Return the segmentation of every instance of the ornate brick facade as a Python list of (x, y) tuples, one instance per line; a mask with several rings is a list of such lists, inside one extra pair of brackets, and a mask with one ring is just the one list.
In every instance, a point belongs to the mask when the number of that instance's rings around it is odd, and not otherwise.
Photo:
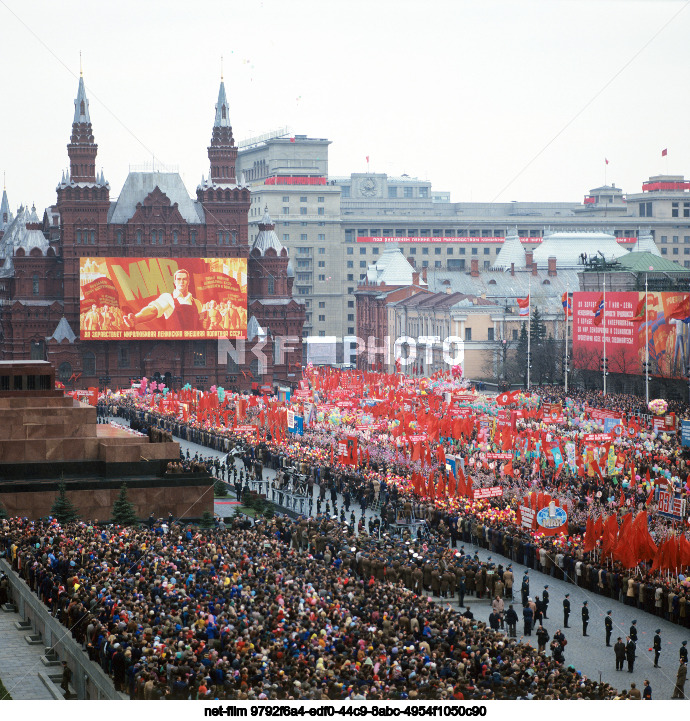
[[(286, 355), (277, 348), (276, 337), (301, 337), (305, 316), (304, 306), (292, 300), (292, 279), (286, 250), (261, 252), (251, 249), (248, 240), (249, 187), (235, 177), (236, 149), (222, 80), (208, 154), (210, 173), (197, 188), (195, 198), (190, 198), (178, 173), (130, 173), (117, 200), (111, 200), (109, 183), (95, 171), (97, 152), (84, 82), (80, 79), (68, 152), (70, 168), (57, 187), (57, 204), (46, 210), (42, 223), (35, 211), (21, 208), (15, 217), (0, 224), (0, 324), (2, 331), (0, 358), (7, 360), (31, 358), (53, 362), (62, 381), (79, 374), (78, 386), (128, 386), (131, 377), (160, 377), (174, 387), (186, 382), (207, 388), (214, 384), (245, 390), (261, 385), (294, 384), (301, 378), (301, 342), (290, 344), (291, 352)], [(242, 353), (232, 353), (219, 352), (219, 341), (79, 341), (79, 258), (84, 256), (207, 257), (248, 258), (248, 313), (250, 332)]]

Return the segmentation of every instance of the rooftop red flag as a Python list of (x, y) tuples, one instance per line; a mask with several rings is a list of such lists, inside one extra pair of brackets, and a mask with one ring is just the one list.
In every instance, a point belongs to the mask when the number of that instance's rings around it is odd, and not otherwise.
[(517, 298), (517, 304), (519, 308), (519, 316), (529, 316), (530, 300), (530, 295), (524, 298)]
[(663, 157), (667, 156), (668, 150), (666, 147), (665, 149), (663, 149), (661, 154), (662, 156)]

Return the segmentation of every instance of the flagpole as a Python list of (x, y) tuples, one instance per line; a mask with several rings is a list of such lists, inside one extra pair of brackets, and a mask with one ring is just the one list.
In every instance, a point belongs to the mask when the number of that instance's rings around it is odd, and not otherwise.
[(567, 282), (566, 287), (566, 305), (564, 310), (566, 315), (565, 322), (565, 350), (564, 367), (565, 369), (564, 374), (565, 376), (564, 389), (566, 396), (568, 392), (568, 339), (569, 303), (569, 287)]
[(649, 352), (648, 335), (649, 331), (648, 322), (648, 313), (647, 304), (648, 298), (648, 274), (645, 272), (645, 300), (644, 298), (645, 306), (645, 391), (646, 405), (648, 408), (649, 402)]
[(602, 310), (603, 320), (603, 395), (606, 396), (607, 389), (606, 384), (607, 371), (606, 350), (606, 275), (604, 271), (603, 276), (604, 283), (603, 298), (603, 306)]
[(528, 365), (527, 370), (527, 389), (530, 390), (531, 380), (530, 372), (531, 366), (531, 274), (528, 280), (528, 346), (527, 361)]

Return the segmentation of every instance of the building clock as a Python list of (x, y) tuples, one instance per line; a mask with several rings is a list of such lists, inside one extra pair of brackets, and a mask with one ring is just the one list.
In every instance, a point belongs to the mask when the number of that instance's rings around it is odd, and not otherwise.
[(368, 197), (374, 197), (377, 193), (377, 184), (374, 178), (368, 177), (361, 180), (360, 185), (360, 191), (363, 196)]

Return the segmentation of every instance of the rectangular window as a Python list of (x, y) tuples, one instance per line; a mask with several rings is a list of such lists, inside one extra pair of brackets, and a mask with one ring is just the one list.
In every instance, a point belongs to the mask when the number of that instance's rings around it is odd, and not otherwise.
[(434, 254), (437, 255), (441, 255), (442, 251), (442, 248), (440, 247), (435, 247), (434, 250)]
[(440, 268), (442, 267), (442, 263), (440, 260), (436, 260), (438, 261), (435, 261), (434, 266), (436, 268)]
[(661, 254), (663, 255), (667, 255), (667, 249), (666, 247), (662, 247), (661, 250)]
[(347, 247), (347, 255), (353, 255), (354, 253), (354, 249), (352, 246), (348, 246), (350, 247)]
[(512, 340), (517, 341), (518, 339), (518, 331), (517, 329), (513, 329), (512, 332)]
[(341, 189), (341, 197), (344, 198), (350, 198), (351, 196), (351, 190), (350, 186), (342, 186)]
[(398, 187), (388, 185), (388, 198), (397, 198), (398, 196)]
[(675, 235), (673, 237), (673, 242), (674, 244), (679, 242), (679, 236)]
[(429, 248), (427, 247), (423, 247), (422, 250), (422, 255), (429, 255)]
[(347, 317), (348, 322), (354, 322), (354, 314), (348, 314)]
[(326, 237), (324, 233), (320, 233), (317, 235), (317, 239), (322, 242), (326, 240)]
[(347, 268), (350, 269), (354, 267), (354, 264), (352, 260), (348, 260), (347, 263)]
[(322, 203), (326, 202), (325, 201), (325, 196), (319, 196), (318, 195), (317, 202)]
[(193, 346), (193, 366), (198, 367), (206, 367), (206, 344), (204, 340), (199, 342), (195, 342)]
[(410, 249), (409, 247), (409, 254), (412, 255), (416, 255), (416, 253), (417, 249), (415, 247), (411, 247)]
[(494, 328), (491, 328), (491, 327), (487, 329), (487, 340), (492, 341), (494, 341)]
[(347, 303), (347, 307), (350, 308), (354, 308), (354, 301), (348, 301)]
[[(303, 241), (307, 241), (308, 239), (308, 235), (306, 234), (301, 234), (300, 236), (300, 240)], [(289, 239), (289, 236), (286, 238), (284, 235), (284, 239)]]
[(309, 295), (311, 292), (311, 287), (300, 286), (299, 288), (298, 286), (298, 295)]
[(325, 274), (319, 274), (318, 276), (318, 280), (323, 282), (326, 279)]
[(488, 247), (486, 247), (483, 249), (484, 255), (489, 255), (490, 253), (490, 248)]
[(118, 368), (129, 368), (130, 364), (129, 350), (128, 345), (118, 344)]
[(353, 335), (355, 332), (355, 328), (353, 327), (349, 327), (348, 325), (347, 331), (349, 335)]
[(465, 330), (465, 341), (471, 341), (472, 339), (472, 329), (466, 327)]
[(453, 249), (452, 247), (448, 247), (447, 250), (447, 255), (453, 255)]
[(286, 206), (282, 208), (282, 214), (285, 215), (289, 215), (290, 209), (289, 211), (289, 207)]
[(347, 281), (352, 282), (354, 281), (354, 274), (347, 274)]
[(690, 217), (690, 202), (684, 202), (683, 205), (683, 217), (687, 218)]
[(666, 243), (667, 241), (667, 236), (663, 235), (661, 237), (661, 243)]
[(283, 196), (282, 198), (282, 202), (285, 203), (289, 203), (290, 198), (288, 197), (290, 196)]
[(372, 254), (374, 255), (378, 255), (379, 253), (379, 248), (375, 247), (372, 250)]
[(411, 187), (404, 187), (403, 192), (404, 198), (412, 198), (413, 196), (413, 188)]
[(367, 263), (366, 260), (362, 260), (364, 261), (360, 261), (360, 268), (365, 268), (367, 267)]
[(323, 315), (319, 315), (318, 318), (319, 322), (325, 322), (326, 318), (326, 316), (322, 314)]
[(427, 198), (429, 197), (428, 192), (428, 188), (426, 187), (420, 187), (419, 190), (419, 197), (422, 198)]
[(365, 246), (360, 246), (360, 255), (366, 255), (366, 252), (367, 250)]
[(306, 215), (307, 213), (307, 208), (305, 207), (300, 207), (300, 215)]
[(321, 216), (325, 215), (325, 208), (321, 207), (320, 206), (317, 210), (317, 214)]
[(485, 270), (489, 269), (490, 267), (490, 261), (486, 260), (485, 259), (483, 266)]
[[(284, 242), (285, 241), (289, 241), (290, 237), (291, 236), (287, 233), (284, 233), (282, 238)], [(307, 238), (301, 238), (304, 240)]]
[(679, 217), (679, 203), (677, 202), (673, 202), (672, 205), (672, 217), (675, 218)]
[(300, 202), (302, 203), (306, 203), (307, 201), (307, 196), (300, 196)]
[(473, 247), (472, 250), (472, 255), (478, 255), (478, 249), (477, 247)]
[(672, 250), (673, 251), (673, 255), (678, 255), (678, 251), (679, 249), (674, 247)]
[(318, 267), (321, 268), (325, 268), (325, 261), (318, 261)]
[(309, 254), (310, 250), (310, 248), (306, 247), (298, 247), (297, 249), (297, 253), (302, 255), (307, 254)]

